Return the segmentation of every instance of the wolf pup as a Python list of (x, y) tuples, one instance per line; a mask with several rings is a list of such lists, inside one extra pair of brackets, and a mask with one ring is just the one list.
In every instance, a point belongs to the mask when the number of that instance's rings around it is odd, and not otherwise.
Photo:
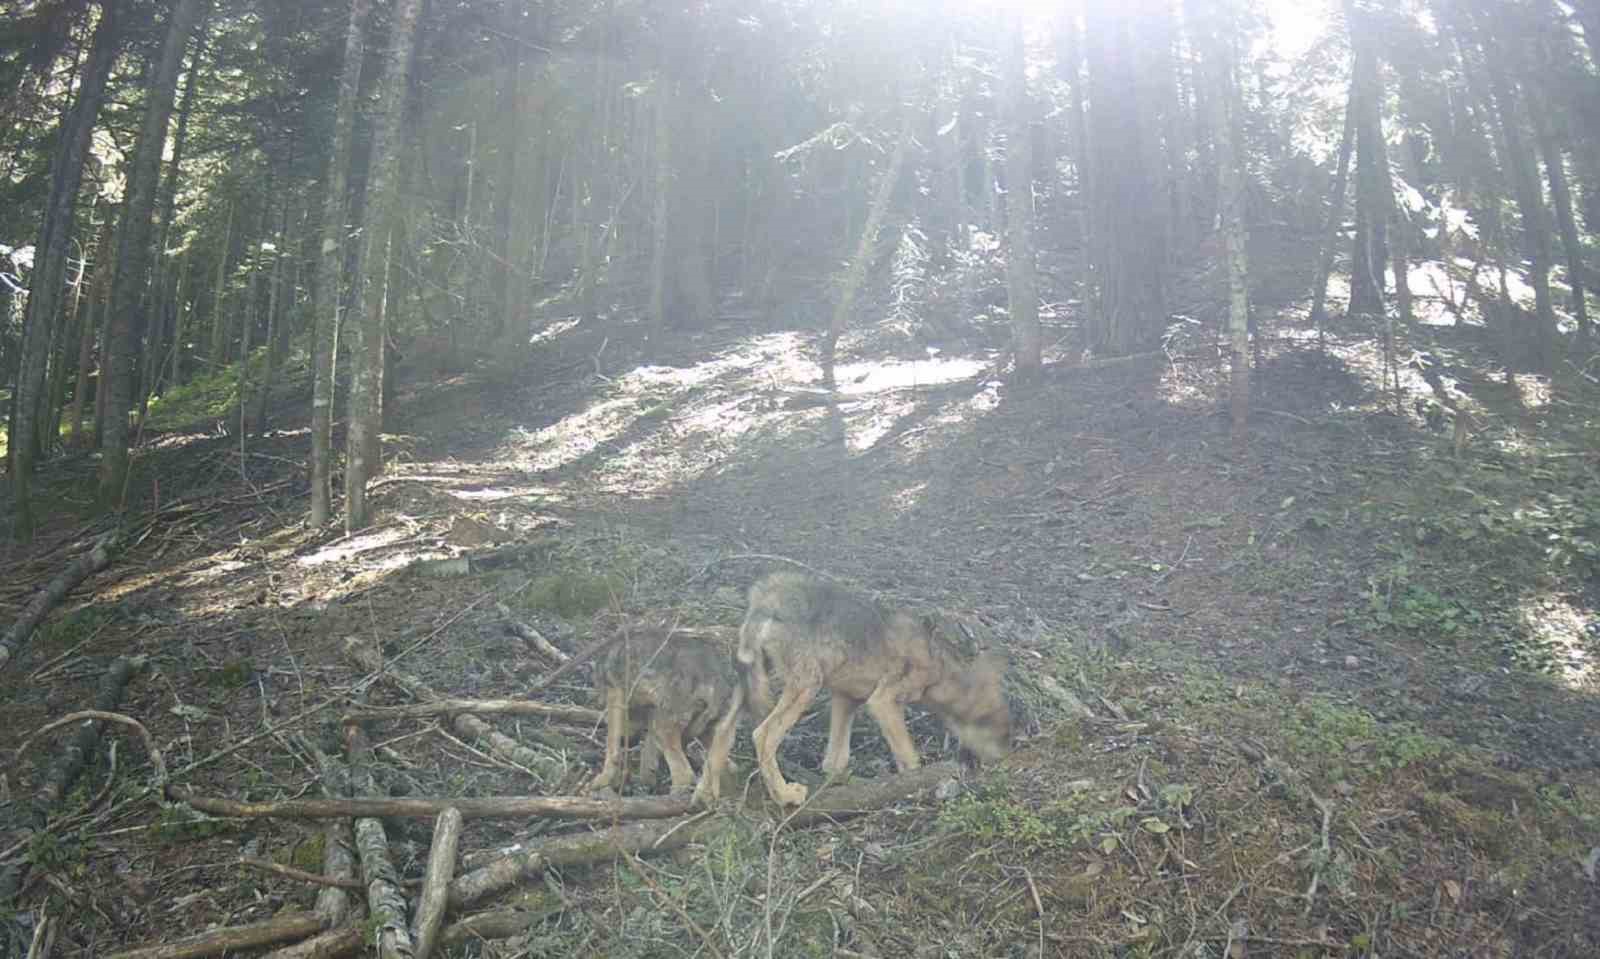
[[(863, 704), (879, 726), (901, 771), (917, 768), (921, 762), (906, 725), (904, 705), (923, 702), (955, 732), (966, 749), (984, 761), (998, 760), (1010, 746), (1010, 709), (1003, 692), (1004, 653), (990, 653), (971, 661), (933, 633), (928, 625), (906, 612), (886, 610), (833, 584), (802, 574), (782, 572), (761, 577), (749, 590), (747, 615), (741, 628), (737, 660), (745, 668), (750, 706), (765, 716), (752, 733), (758, 760), (770, 796), (781, 804), (799, 805), (809, 793), (805, 785), (786, 782), (777, 764), (777, 748), (818, 692), (825, 687), (832, 695), (830, 734), (821, 769), (832, 777), (848, 767), (852, 717)], [(785, 682), (781, 695), (774, 703), (769, 682), (773, 671)]]
[[(604, 692), (607, 735), (604, 767), (587, 787), (591, 792), (616, 784), (619, 788), (627, 777), (624, 740), (633, 726), (645, 726), (646, 734), (640, 757), (640, 780), (647, 788), (653, 788), (660, 757), (667, 759), (673, 792), (694, 787), (696, 803), (719, 799), (722, 769), (726, 767), (745, 690), (738, 679), (729, 643), (720, 641), (710, 632), (651, 629), (632, 634), (613, 645), (596, 670), (596, 690)], [(695, 783), (693, 769), (683, 750), (684, 739), (702, 738), (715, 721), (716, 725), (700, 783)]]

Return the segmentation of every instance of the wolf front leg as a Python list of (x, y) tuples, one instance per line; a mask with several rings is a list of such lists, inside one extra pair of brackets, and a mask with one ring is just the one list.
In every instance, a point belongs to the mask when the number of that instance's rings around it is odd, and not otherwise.
[(753, 736), (759, 764), (770, 797), (780, 804), (797, 806), (805, 801), (809, 791), (805, 785), (786, 782), (777, 763), (777, 751), (782, 742), (819, 690), (821, 684), (814, 682), (803, 682), (791, 677), (772, 711), (755, 730)]
[(836, 691), (832, 695), (831, 705), (829, 741), (822, 763), (822, 770), (830, 777), (841, 775), (847, 771), (850, 757), (853, 716), (862, 703)]
[(874, 718), (890, 748), (900, 772), (904, 772), (919, 768), (920, 758), (906, 724), (904, 706), (901, 701), (898, 688), (890, 683), (879, 685), (865, 703), (868, 713)]
[(606, 694), (606, 721), (607, 729), (606, 752), (602, 771), (589, 783), (588, 790), (594, 792), (616, 783), (619, 789), (626, 778), (626, 764), (624, 758), (624, 738), (627, 732), (628, 716), (625, 691), (619, 687), (608, 687)]
[(696, 806), (705, 806), (720, 799), (722, 780), (728, 764), (740, 714), (744, 703), (745, 694), (743, 686), (735, 687), (730, 705), (718, 722), (710, 742), (701, 776), (693, 794), (693, 801)]

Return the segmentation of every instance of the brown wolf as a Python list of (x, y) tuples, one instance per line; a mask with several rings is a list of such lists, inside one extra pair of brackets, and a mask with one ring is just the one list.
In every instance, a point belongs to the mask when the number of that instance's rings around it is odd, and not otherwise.
[[(634, 726), (643, 726), (647, 730), (640, 757), (640, 780), (648, 788), (653, 788), (660, 758), (667, 760), (674, 792), (695, 786), (695, 801), (717, 800), (744, 694), (733, 658), (730, 637), (719, 636), (716, 630), (647, 629), (629, 635), (612, 645), (596, 671), (597, 692), (603, 691), (607, 731), (606, 755), (601, 772), (588, 784), (591, 791), (623, 783), (627, 777), (624, 740)], [(717, 723), (699, 785), (683, 749), (686, 739), (702, 738), (713, 722)]]
[[(779, 745), (819, 691), (827, 687), (832, 699), (829, 742), (821, 767), (831, 776), (844, 772), (849, 762), (851, 721), (862, 704), (877, 722), (901, 771), (917, 768), (920, 760), (905, 723), (904, 704), (923, 702), (955, 732), (966, 749), (987, 762), (1001, 758), (1010, 745), (1010, 709), (1003, 693), (1004, 653), (990, 654), (969, 661), (916, 617), (901, 611), (888, 611), (837, 586), (809, 576), (782, 572), (766, 575), (751, 586), (736, 659), (746, 669), (751, 707), (766, 714), (753, 733), (757, 757), (769, 794), (780, 803), (798, 806), (807, 796), (806, 786), (785, 781), (776, 761)], [(768, 671), (781, 675), (785, 689), (774, 704)]]

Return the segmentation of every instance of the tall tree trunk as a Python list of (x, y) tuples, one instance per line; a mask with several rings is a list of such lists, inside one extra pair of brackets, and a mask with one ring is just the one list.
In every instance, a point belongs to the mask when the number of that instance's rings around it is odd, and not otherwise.
[(1006, 146), (1007, 240), (1006, 265), (1009, 313), (1012, 329), (1016, 381), (1020, 384), (1034, 383), (1040, 376), (1042, 364), (1042, 342), (1038, 311), (1033, 243), (1033, 174), (1031, 148), (1030, 114), (1027, 91), (1023, 18), (1019, 12), (1013, 12), (1005, 52), (1003, 86), (1003, 108), (1006, 125)]
[[(151, 373), (147, 375), (148, 382), (143, 394), (147, 402), (155, 387), (155, 380), (162, 375), (161, 362), (165, 358), (161, 345), (171, 322), (173, 350), (179, 349), (176, 312), (172, 302), (179, 296), (178, 283), (168, 276), (168, 259), (172, 227), (176, 214), (176, 199), (191, 117), (198, 90), (198, 79), (205, 52), (204, 39), (208, 17), (203, 15), (197, 31), (201, 38), (192, 55), (185, 77), (183, 94), (178, 108), (176, 130), (173, 141), (173, 152), (161, 190), (158, 232), (150, 314), (152, 322), (147, 353)], [(141, 403), (140, 422), (145, 418), (145, 405)]]
[(280, 225), (275, 242), (268, 282), (266, 335), (263, 342), (266, 348), (265, 365), (262, 381), (258, 391), (252, 425), (257, 433), (263, 433), (267, 430), (270, 398), (280, 359), (279, 355), (283, 272), (285, 258), (284, 250), (289, 241), (290, 201), (286, 195), (282, 203)]
[(94, 275), (90, 285), (89, 301), (81, 330), (75, 382), (70, 416), (72, 445), (79, 448), (89, 446), (84, 424), (89, 377), (96, 353), (95, 346), (100, 325), (99, 316), (105, 312), (114, 266), (116, 208), (108, 206), (95, 249)]
[(1556, 212), (1557, 222), (1562, 241), (1568, 283), (1571, 291), (1571, 307), (1577, 324), (1578, 344), (1581, 351), (1586, 352), (1592, 338), (1585, 294), (1584, 251), (1579, 237), (1562, 145), (1550, 128), (1549, 120), (1542, 111), (1534, 110), (1532, 114)]
[(107, 507), (122, 505), (128, 480), (128, 413), (132, 404), (138, 337), (143, 327), (144, 288), (148, 278), (152, 232), (152, 215), (169, 120), (172, 112), (178, 71), (189, 36), (201, 12), (209, 7), (209, 0), (174, 0), (157, 70), (148, 87), (147, 102), (127, 183), (128, 207), (124, 228), (119, 233), (119, 247), (111, 302), (112, 316), (110, 343), (111, 366), (108, 376), (106, 430), (101, 439), (102, 457), (99, 474), (99, 501)]
[(30, 540), (34, 530), (30, 485), (33, 474), (50, 331), (56, 323), (58, 299), (65, 276), (69, 240), (74, 229), (74, 215), (85, 158), (105, 94), (106, 85), (120, 45), (121, 17), (116, 2), (103, 5), (76, 101), (62, 122), (58, 150), (52, 160), (49, 195), (40, 232), (24, 322), (17, 389), (12, 409), (8, 450), (16, 516), (13, 532), (20, 541)]
[(1530, 280), (1535, 292), (1536, 310), (1533, 341), (1536, 369), (1549, 374), (1555, 367), (1555, 340), (1557, 332), (1549, 275), (1553, 254), (1552, 239), (1535, 160), (1525, 142), (1520, 118), (1521, 108), (1515, 90), (1500, 60), (1501, 52), (1485, 42), (1484, 59), (1494, 95), (1505, 165), (1513, 183), (1525, 247), (1530, 253)]
[[(387, 250), (390, 244), (398, 205), (399, 137), (420, 0), (396, 0), (389, 45), (376, 88), (380, 99), (373, 116), (371, 161), (367, 184), (367, 205), (362, 241), (366, 249), (354, 282), (382, 287), (388, 273)], [(381, 380), (386, 328), (384, 295), (376, 293), (365, 299), (360, 354), (354, 356), (347, 447), (345, 525), (348, 533), (367, 527), (370, 519), (366, 498), (366, 484), (376, 464), (371, 460), (372, 438), (381, 428)]]
[(1313, 292), (1311, 319), (1320, 339), (1325, 325), (1327, 288), (1338, 241), (1342, 230), (1348, 171), (1353, 150), (1356, 97), (1355, 86), (1353, 82), (1348, 96), (1344, 122), (1328, 204), (1328, 212), (1323, 234), (1324, 243), (1319, 260), (1318, 276)]
[(1247, 228), (1245, 223), (1243, 177), (1239, 146), (1241, 126), (1239, 95), (1234, 77), (1238, 56), (1233, 46), (1238, 24), (1230, 0), (1212, 0), (1207, 23), (1201, 29), (1206, 39), (1204, 57), (1212, 80), (1209, 99), (1213, 110), (1212, 127), (1218, 167), (1218, 191), (1221, 225), (1225, 240), (1229, 289), (1230, 399), (1232, 442), (1236, 455), (1243, 456), (1247, 447), (1250, 400), (1250, 374)]
[(1082, 40), (1075, 7), (1069, 10), (1061, 24), (1061, 56), (1060, 67), (1068, 84), (1068, 114), (1069, 146), (1074, 168), (1078, 198), (1076, 228), (1079, 244), (1077, 270), (1079, 286), (1080, 308), (1086, 309), (1096, 301), (1092, 226), (1094, 205), (1092, 195), (1091, 169), (1092, 165), (1085, 100), (1085, 82), (1081, 67), (1083, 63)]
[(317, 528), (327, 523), (331, 515), (332, 412), (342, 284), (343, 242), (346, 232), (346, 199), (353, 119), (365, 46), (368, 0), (351, 0), (332, 141), (325, 178), (320, 250), (316, 259), (313, 307), (313, 392), (311, 426), (311, 488), (310, 523)]
[(181, 386), (184, 381), (183, 353), (188, 329), (188, 321), (191, 311), (189, 299), (192, 268), (191, 258), (192, 246), (185, 249), (180, 259), (173, 303), (172, 336), (168, 382), (174, 387)]
[(1139, 111), (1144, 107), (1136, 100), (1135, 64), (1129, 11), (1113, 4), (1089, 3), (1086, 52), (1089, 74), (1092, 224), (1099, 296), (1088, 322), (1088, 345), (1101, 355), (1125, 355), (1150, 346), (1160, 334), (1166, 316), (1159, 201), (1154, 172), (1146, 168)]
[(234, 200), (229, 200), (221, 243), (217, 248), (217, 264), (212, 291), (211, 325), (207, 375), (219, 375), (226, 361), (231, 324), (225, 311), (228, 260), (233, 238), (233, 222), (236, 204)]
[(666, 67), (667, 57), (663, 51), (653, 103), (654, 133), (654, 159), (650, 315), (650, 348), (658, 352), (664, 348), (662, 341), (667, 327), (667, 261), (669, 234), (669, 201), (672, 185), (670, 110), (672, 79)]
[(1382, 316), (1384, 312), (1384, 278), (1388, 261), (1387, 230), (1393, 200), (1381, 120), (1382, 88), (1374, 25), (1370, 16), (1358, 7), (1356, 0), (1344, 0), (1353, 53), (1352, 82), (1352, 109), (1355, 124), (1356, 164), (1356, 227), (1351, 265), (1351, 294), (1349, 313)]
[(44, 437), (54, 439), (60, 436), (61, 419), (66, 400), (67, 372), (76, 360), (87, 308), (85, 290), (89, 285), (88, 255), (86, 250), (78, 262), (78, 270), (71, 284), (72, 294), (67, 306), (67, 317), (61, 328), (62, 333), (54, 349), (46, 392), (46, 407), (41, 413)]
[(915, 110), (907, 104), (899, 104), (902, 115), (901, 129), (887, 165), (882, 171), (854, 253), (839, 284), (839, 293), (822, 346), (823, 383), (830, 391), (836, 387), (835, 372), (837, 343), (853, 313), (854, 303), (875, 255), (878, 237), (903, 170), (915, 131)]
[[(494, 189), (494, 206), (491, 227), (491, 292), (493, 300), (492, 327), (498, 337), (525, 334), (527, 330), (515, 331), (512, 317), (520, 305), (513, 302), (511, 244), (514, 199), (516, 195), (518, 156), (522, 143), (520, 96), (521, 39), (513, 26), (504, 42), (504, 75), (499, 90), (497, 108), (502, 127)], [(512, 341), (524, 346), (525, 335)]]

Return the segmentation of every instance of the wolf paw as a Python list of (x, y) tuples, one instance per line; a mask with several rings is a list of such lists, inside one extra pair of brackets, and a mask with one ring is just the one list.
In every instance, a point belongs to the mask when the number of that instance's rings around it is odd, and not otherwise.
[(808, 787), (799, 783), (786, 783), (777, 790), (777, 799), (781, 805), (798, 806), (804, 803), (809, 793)]

